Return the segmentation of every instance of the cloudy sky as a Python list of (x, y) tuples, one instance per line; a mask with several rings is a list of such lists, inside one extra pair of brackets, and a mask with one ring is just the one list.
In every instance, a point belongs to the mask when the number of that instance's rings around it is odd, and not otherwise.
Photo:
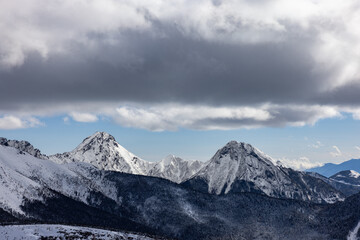
[(303, 168), (325, 162), (339, 162), (360, 156), (360, 94), (360, 2), (356, 0), (269, 0), (190, 0), (53, 0), (49, 1), (25, 0), (0, 1), (0, 136), (28, 140), (46, 153), (69, 151), (85, 137), (98, 130), (112, 133), (120, 143), (142, 158), (155, 161), (172, 152), (185, 158), (206, 160), (220, 147), (230, 140), (249, 142), (275, 158), (299, 168)]

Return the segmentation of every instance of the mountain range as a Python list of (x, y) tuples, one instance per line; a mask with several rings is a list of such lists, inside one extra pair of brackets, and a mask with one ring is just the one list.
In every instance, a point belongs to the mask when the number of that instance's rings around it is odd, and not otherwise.
[[(71, 152), (46, 156), (27, 142), (0, 138), (0, 222), (4, 224), (50, 223), (92, 226), (125, 231), (132, 231), (169, 238), (188, 239), (344, 239), (355, 227), (360, 219), (360, 194), (347, 195), (331, 184), (326, 177), (275, 165), (270, 157), (249, 144), (231, 141), (217, 151), (208, 162), (188, 161), (171, 155), (158, 162), (148, 162), (139, 158), (122, 147), (111, 135), (99, 131), (86, 139)], [(335, 176), (332, 181), (344, 181), (344, 177), (356, 177), (355, 171)]]
[(254, 192), (273, 197), (296, 199), (321, 203), (325, 202), (332, 203), (344, 199), (344, 195), (333, 187), (316, 178), (301, 172), (275, 165), (271, 158), (249, 144), (232, 141), (217, 151), (213, 157), (207, 162), (193, 161), (186, 161), (178, 157), (171, 155), (158, 162), (148, 162), (138, 157), (121, 146), (110, 134), (103, 132), (97, 132), (83, 140), (73, 151), (49, 156), (41, 154), (39, 150), (33, 148), (31, 144), (24, 142), (9, 141), (9, 146), (14, 146), (36, 157), (62, 164), (67, 163), (88, 163), (100, 170), (107, 170), (133, 174), (165, 178), (173, 182), (186, 184), (195, 189), (218, 195), (233, 192)]
[(187, 179), (197, 172), (203, 165), (203, 163), (199, 161), (186, 161), (173, 155), (169, 155), (159, 162), (149, 162), (142, 159), (127, 150), (118, 143), (116, 141), (114, 137), (107, 133), (103, 132), (97, 132), (86, 139), (72, 151), (60, 154), (56, 154), (51, 156), (42, 156), (42, 158), (51, 160), (57, 163), (84, 162), (89, 163), (101, 170), (108, 170), (134, 174), (166, 178), (174, 182), (179, 183)]
[(329, 163), (327, 163), (320, 167), (311, 168), (306, 170), (306, 171), (311, 172), (316, 172), (326, 177), (329, 177), (341, 171), (348, 170), (353, 170), (357, 172), (360, 172), (360, 159), (352, 159), (339, 164)]

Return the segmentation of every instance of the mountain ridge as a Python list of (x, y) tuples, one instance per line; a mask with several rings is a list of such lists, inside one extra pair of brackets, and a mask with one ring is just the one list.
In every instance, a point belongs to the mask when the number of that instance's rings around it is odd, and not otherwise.
[(304, 171), (312, 172), (316, 172), (324, 176), (329, 177), (341, 171), (348, 170), (353, 170), (359, 172), (360, 172), (360, 159), (351, 159), (338, 164), (331, 163), (327, 163), (320, 167), (311, 168)]
[(40, 150), (35, 148), (27, 141), (8, 140), (5, 138), (0, 138), (0, 145), (14, 147), (38, 158), (50, 160), (61, 164), (75, 162), (87, 162), (102, 170), (108, 170), (134, 174), (145, 175), (164, 178), (172, 181), (178, 183), (182, 182), (190, 177), (202, 167), (203, 162), (195, 160), (185, 160), (179, 157), (172, 155), (169, 155), (163, 159), (157, 162), (151, 162), (144, 160), (130, 152), (118, 143), (113, 136), (108, 133), (99, 131), (87, 137), (73, 150), (69, 152), (59, 153), (48, 156), (44, 154), (42, 154)]
[[(5, 146), (0, 146), (0, 169), (5, 169), (0, 175), (0, 181), (6, 176), (13, 176), (11, 170), (23, 176), (19, 184), (25, 184), (23, 188), (15, 187), (9, 189), (26, 197), (20, 201), (18, 207), (26, 219), (30, 218), (34, 221), (45, 221), (49, 223), (61, 223), (100, 226), (109, 226), (117, 228), (125, 228), (148, 233), (155, 232), (162, 236), (179, 239), (304, 239), (344, 239), (350, 230), (354, 228), (360, 218), (360, 211), (358, 207), (360, 195), (356, 195), (336, 204), (315, 204), (310, 201), (300, 201), (292, 199), (270, 197), (265, 195), (248, 192), (229, 193), (225, 195), (210, 194), (206, 191), (202, 192), (182, 184), (177, 184), (166, 179), (111, 171), (100, 170), (88, 162), (74, 162), (58, 164), (49, 160), (36, 158), (13, 147)], [(25, 189), (28, 180), (39, 185), (42, 190), (48, 189), (49, 194), (40, 196), (32, 195), (37, 190)], [(4, 197), (8, 204), (12, 199), (11, 194), (3, 194), (0, 204), (6, 203)], [(281, 169), (296, 175), (300, 173), (293, 170)], [(250, 154), (251, 149), (247, 147), (249, 156), (256, 157)], [(9, 184), (0, 184), (0, 186), (9, 187)], [(237, 161), (243, 161), (239, 155)]]
[(139, 158), (116, 142), (115, 138), (106, 132), (97, 132), (82, 141), (73, 151), (49, 156), (39, 155), (44, 159), (57, 163), (66, 164), (67, 168), (74, 166), (75, 171), (89, 166), (80, 163), (88, 163), (100, 170), (112, 171), (164, 178), (176, 183), (185, 185), (192, 188), (218, 195), (222, 194), (246, 192), (253, 192), (267, 195), (272, 197), (296, 199), (307, 201), (332, 203), (344, 199), (342, 193), (320, 179), (294, 170), (281, 167), (274, 164), (274, 160), (270, 157), (251, 145), (243, 142), (231, 141), (217, 151), (213, 157), (207, 162), (193, 161), (186, 161), (174, 155), (170, 155), (158, 162), (148, 162)]

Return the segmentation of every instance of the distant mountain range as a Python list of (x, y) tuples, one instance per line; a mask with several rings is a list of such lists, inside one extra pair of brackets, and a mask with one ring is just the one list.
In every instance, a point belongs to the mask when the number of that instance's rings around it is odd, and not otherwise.
[(217, 151), (208, 162), (189, 161), (170, 155), (157, 163), (144, 161), (128, 151), (115, 141), (114, 137), (104, 132), (97, 132), (86, 139), (71, 152), (47, 156), (27, 142), (0, 138), (0, 223), (5, 224), (50, 223), (80, 225), (139, 232), (143, 234), (159, 235), (167, 238), (190, 239), (344, 239), (360, 220), (360, 194), (344, 194), (341, 188), (330, 182), (342, 183), (338, 186), (355, 186), (358, 174), (353, 171), (340, 173), (332, 178), (327, 178), (318, 174), (301, 172), (275, 165), (271, 158), (249, 144), (231, 141)]
[(352, 159), (350, 160), (349, 160), (339, 164), (327, 163), (324, 165), (320, 167), (311, 168), (306, 170), (306, 171), (311, 172), (316, 172), (326, 177), (329, 177), (339, 172), (346, 170), (353, 170), (357, 172), (360, 172), (360, 159)]

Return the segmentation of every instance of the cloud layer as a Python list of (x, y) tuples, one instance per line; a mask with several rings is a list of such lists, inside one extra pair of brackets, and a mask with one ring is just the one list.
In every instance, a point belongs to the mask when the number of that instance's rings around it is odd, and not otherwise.
[[(232, 1), (210, 0), (188, 1), (102, 0), (26, 1), (15, 0), (0, 2), (0, 118), (5, 119), (9, 114), (23, 121), (31, 117), (64, 114), (79, 122), (95, 122), (100, 115), (109, 116), (122, 125), (158, 131), (163, 130), (172, 130), (182, 127), (197, 129), (230, 129), (246, 127), (278, 126), (314, 124), (318, 119), (341, 116), (341, 112), (350, 112), (355, 119), (359, 119), (360, 107), (360, 61), (360, 31), (358, 27), (360, 8), (358, 1), (313, 0), (295, 1), (276, 0), (266, 1)], [(12, 121), (6, 126), (25, 126)], [(88, 106), (85, 110), (79, 109), (78, 105)]]

